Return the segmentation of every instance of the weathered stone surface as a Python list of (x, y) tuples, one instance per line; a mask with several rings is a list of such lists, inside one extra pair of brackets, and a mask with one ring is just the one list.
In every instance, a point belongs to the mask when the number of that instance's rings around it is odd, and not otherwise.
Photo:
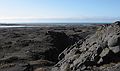
[[(75, 46), (71, 46), (69, 52), (65, 53), (64, 56), (61, 61), (58, 62), (53, 69), (57, 69), (52, 71), (69, 71), (67, 70), (72, 71), (103, 71), (100, 69), (101, 68), (96, 66), (102, 66), (106, 64), (110, 65), (108, 64), (112, 62), (114, 63), (116, 62), (120, 62), (120, 46), (119, 48), (120, 42), (120, 33), (119, 35), (120, 31), (120, 25), (119, 27), (120, 22), (115, 22), (114, 24), (108, 25), (104, 25), (99, 29), (98, 30), (95, 34), (85, 40), (82, 44), (82, 45), (77, 46), (78, 43), (75, 44)], [(112, 70), (105, 68), (103, 69), (106, 71), (112, 71)], [(113, 70), (117, 71), (113, 66), (109, 67), (114, 69)], [(75, 56), (77, 52), (78, 56)], [(68, 50), (66, 48), (66, 50), (64, 52)], [(78, 48), (77, 49), (77, 50), (74, 49)], [(119, 68), (118, 70), (120, 70)]]
[(116, 46), (112, 47), (109, 47), (111, 51), (112, 50), (115, 54), (116, 53), (120, 52), (120, 46)]
[(99, 64), (104, 61), (103, 60), (101, 57), (97, 63)]
[(107, 48), (103, 49), (103, 50), (100, 55), (100, 57), (102, 57), (106, 56), (109, 52), (110, 50)]
[(117, 45), (119, 45), (120, 40), (120, 36), (119, 35), (115, 35), (108, 40), (108, 45), (109, 47), (113, 47)]

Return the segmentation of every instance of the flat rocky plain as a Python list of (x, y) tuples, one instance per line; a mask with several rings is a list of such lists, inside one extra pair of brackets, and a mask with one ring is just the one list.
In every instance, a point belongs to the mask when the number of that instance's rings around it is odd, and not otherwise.
[(51, 26), (43, 27), (45, 26), (39, 27), (31, 27), (11, 28), (0, 28), (0, 71), (120, 71), (120, 26), (120, 22), (116, 22), (112, 24), (96, 25), (91, 25), (87, 26), (79, 25), (55, 26)]

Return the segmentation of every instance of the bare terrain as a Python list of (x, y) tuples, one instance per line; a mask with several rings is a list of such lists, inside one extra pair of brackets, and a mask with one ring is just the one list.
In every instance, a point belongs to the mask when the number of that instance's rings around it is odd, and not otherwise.
[(112, 24), (101, 24), (97, 25), (95, 24), (83, 26), (84, 25), (63, 25), (41, 26), (31, 27), (33, 26), (27, 27), (12, 27), (0, 28), (0, 71), (120, 71), (120, 22), (118, 21)]
[(84, 26), (80, 25), (70, 26), (66, 25), (68, 26), (60, 26), (40, 27), (29, 27), (5, 28), (0, 28), (0, 71), (50, 71), (53, 66), (63, 57), (58, 57), (61, 52), (65, 49), (70, 47), (70, 46), (74, 44), (80, 40), (83, 41), (96, 31), (97, 27), (98, 26)]

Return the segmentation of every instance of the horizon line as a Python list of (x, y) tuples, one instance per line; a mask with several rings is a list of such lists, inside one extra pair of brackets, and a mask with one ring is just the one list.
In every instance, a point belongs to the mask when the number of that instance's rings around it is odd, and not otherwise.
[(98, 17), (94, 16), (90, 17), (84, 16), (80, 16), (82, 17), (8, 17), (0, 18), (0, 20), (17, 20), (17, 19), (21, 20), (34, 19), (40, 19), (42, 20), (45, 19), (43, 20), (52, 19), (50, 20), (55, 19), (74, 19), (72, 20), (76, 19), (80, 20), (81, 19), (120, 19), (120, 17), (104, 17), (106, 16), (102, 17)]

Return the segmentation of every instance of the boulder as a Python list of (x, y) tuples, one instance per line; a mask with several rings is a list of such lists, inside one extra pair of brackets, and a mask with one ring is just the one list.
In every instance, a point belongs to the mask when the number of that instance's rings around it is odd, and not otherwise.
[(120, 36), (119, 35), (115, 35), (111, 37), (108, 41), (108, 45), (109, 47), (113, 47), (117, 45), (120, 45), (119, 43), (120, 41)]
[(106, 56), (109, 52), (110, 50), (107, 48), (103, 49), (103, 50), (100, 55), (100, 57), (102, 57)]
[(111, 51), (114, 51), (112, 52), (116, 53), (120, 52), (120, 46), (116, 46), (112, 47), (109, 47)]

